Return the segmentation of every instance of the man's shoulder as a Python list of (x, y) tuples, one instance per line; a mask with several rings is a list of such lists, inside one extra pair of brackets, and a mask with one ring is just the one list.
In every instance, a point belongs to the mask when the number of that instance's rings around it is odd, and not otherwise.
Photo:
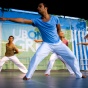
[(65, 38), (64, 37), (64, 41), (68, 42), (69, 41)]
[(52, 18), (59, 19), (59, 17), (55, 15), (51, 15)]
[(42, 19), (40, 18), (42, 17), (40, 17), (32, 19), (33, 21), (38, 20)]
[(14, 47), (16, 47), (14, 43), (11, 45)]
[(66, 42), (68, 43), (69, 42), (66, 38)]

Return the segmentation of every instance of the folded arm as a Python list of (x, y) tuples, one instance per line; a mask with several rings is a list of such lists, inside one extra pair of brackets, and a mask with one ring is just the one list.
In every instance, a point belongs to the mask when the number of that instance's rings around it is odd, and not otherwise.
[(14, 44), (14, 51), (15, 49), (14, 54), (18, 54), (19, 52), (16, 46)]

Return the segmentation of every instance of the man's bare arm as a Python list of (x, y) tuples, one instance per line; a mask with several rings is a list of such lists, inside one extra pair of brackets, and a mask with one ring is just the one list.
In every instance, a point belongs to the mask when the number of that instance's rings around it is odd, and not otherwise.
[(16, 46), (14, 45), (15, 52), (14, 53), (14, 54), (18, 54), (19, 52)]
[(56, 25), (57, 26), (57, 30), (58, 36), (59, 34), (61, 31), (61, 29), (60, 24)]
[(38, 43), (40, 42), (43, 42), (43, 40), (33, 40)]
[(83, 43), (78, 43), (77, 45), (81, 44), (84, 45), (88, 45), (88, 42), (81, 42)]
[(10, 21), (15, 22), (28, 24), (32, 24), (33, 23), (32, 20), (29, 20), (21, 18), (0, 18), (0, 20), (5, 21)]

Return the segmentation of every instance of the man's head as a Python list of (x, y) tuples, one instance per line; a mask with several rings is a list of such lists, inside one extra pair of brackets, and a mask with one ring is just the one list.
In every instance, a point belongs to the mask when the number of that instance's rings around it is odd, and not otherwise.
[(13, 42), (14, 38), (12, 35), (10, 36), (9, 36), (8, 40), (10, 41), (8, 42)]
[(48, 8), (46, 4), (44, 3), (40, 3), (39, 2), (38, 7), (37, 9), (39, 14), (42, 15), (45, 13), (47, 13)]

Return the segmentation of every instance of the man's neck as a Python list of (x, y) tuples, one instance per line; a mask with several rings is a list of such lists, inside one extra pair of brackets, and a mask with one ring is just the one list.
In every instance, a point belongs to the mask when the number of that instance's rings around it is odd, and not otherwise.
[(8, 42), (9, 45), (14, 44), (12, 42)]
[(50, 19), (50, 15), (48, 13), (44, 13), (42, 16), (42, 20), (45, 21), (51, 20)]
[(62, 41), (66, 39), (65, 38), (61, 37), (60, 38)]

